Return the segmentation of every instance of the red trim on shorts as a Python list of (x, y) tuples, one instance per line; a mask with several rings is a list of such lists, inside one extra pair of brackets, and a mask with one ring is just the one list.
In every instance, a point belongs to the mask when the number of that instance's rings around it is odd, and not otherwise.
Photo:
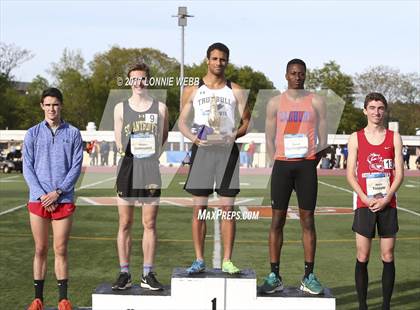
[(49, 212), (43, 207), (42, 206), (41, 202), (28, 202), (27, 207), (29, 212), (33, 214), (37, 215), (43, 218), (56, 220), (64, 218), (71, 216), (74, 212), (77, 206), (73, 203), (59, 203), (57, 207), (53, 212)]

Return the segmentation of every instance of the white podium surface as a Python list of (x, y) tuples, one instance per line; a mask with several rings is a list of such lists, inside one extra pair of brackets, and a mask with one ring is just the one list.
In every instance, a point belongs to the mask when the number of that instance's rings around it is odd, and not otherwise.
[(231, 275), (223, 273), (220, 269), (209, 269), (205, 272), (195, 275), (188, 275), (184, 268), (174, 268), (171, 280), (171, 286), (166, 286), (163, 291), (151, 291), (135, 285), (130, 289), (123, 291), (112, 291), (111, 284), (107, 283), (98, 286), (92, 296), (92, 310), (258, 310), (276, 310), (280, 309), (291, 310), (301, 310), (305, 309), (316, 310), (335, 310), (335, 299), (327, 287), (323, 295), (316, 296), (301, 292), (298, 288), (286, 287), (283, 291), (268, 295), (257, 294), (257, 285), (255, 272), (250, 269), (244, 269), (239, 275)]

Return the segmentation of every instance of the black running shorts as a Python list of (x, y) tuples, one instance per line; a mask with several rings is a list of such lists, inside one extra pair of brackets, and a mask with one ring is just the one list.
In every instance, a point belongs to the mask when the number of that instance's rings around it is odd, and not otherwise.
[(144, 159), (138, 159), (128, 156), (124, 156), (119, 162), (117, 178), (116, 184), (118, 196), (122, 198), (147, 198), (160, 197), (161, 193), (161, 177), (159, 167), (159, 162), (156, 158)]
[(376, 226), (378, 231), (378, 235), (381, 237), (394, 237), (399, 230), (397, 212), (397, 208), (387, 206), (382, 210), (378, 212), (372, 212), (369, 208), (365, 207), (356, 209), (354, 213), (354, 219), (352, 229), (355, 232), (367, 238), (375, 238)]
[(271, 184), (271, 204), (273, 209), (286, 210), (288, 209), (290, 197), (293, 190), (296, 190), (299, 208), (306, 210), (312, 211), (315, 209), (317, 197), (317, 181), (316, 160), (286, 161), (276, 160), (272, 169)]

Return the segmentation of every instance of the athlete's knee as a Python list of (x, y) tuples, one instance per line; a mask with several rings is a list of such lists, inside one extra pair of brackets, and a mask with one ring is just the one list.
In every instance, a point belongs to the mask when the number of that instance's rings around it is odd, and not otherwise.
[(394, 255), (393, 251), (387, 251), (382, 253), (381, 252), (381, 257), (382, 261), (387, 262), (392, 262), (394, 259)]
[(156, 220), (153, 218), (151, 218), (147, 219), (143, 218), (142, 222), (144, 230), (155, 230), (156, 228)]
[(279, 217), (277, 218), (273, 218), (270, 229), (271, 229), (272, 232), (277, 233), (281, 233), (283, 230), (285, 223), (286, 220), (285, 217)]
[(307, 213), (309, 214), (300, 215), (300, 220), (301, 226), (304, 231), (310, 232), (314, 232), (315, 230), (315, 224), (314, 217), (312, 213)]
[(119, 230), (122, 231), (129, 231), (131, 228), (133, 224), (133, 218), (123, 217), (125, 218), (120, 218), (119, 223)]
[(310, 219), (304, 219), (306, 220), (301, 220), (301, 224), (302, 228), (305, 232), (315, 232), (315, 228), (314, 221)]
[(44, 244), (46, 245), (42, 244), (44, 245), (36, 245), (35, 248), (35, 256), (39, 258), (43, 258), (47, 257), (48, 251), (48, 245)]
[(369, 253), (358, 253), (357, 256), (357, 260), (360, 262), (364, 263), (368, 261), (369, 261), (369, 255), (370, 257)]
[(369, 249), (358, 247), (357, 248), (357, 260), (360, 262), (366, 262), (368, 261), (370, 256), (370, 252)]
[(63, 243), (54, 244), (54, 252), (55, 256), (58, 256), (63, 257), (67, 255), (67, 244), (63, 242)]

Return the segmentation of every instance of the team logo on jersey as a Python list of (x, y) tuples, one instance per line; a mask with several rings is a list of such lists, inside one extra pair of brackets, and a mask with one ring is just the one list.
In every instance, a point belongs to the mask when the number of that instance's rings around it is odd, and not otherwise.
[(293, 122), (298, 123), (307, 122), (311, 122), (312, 117), (312, 113), (308, 111), (282, 111), (278, 112), (278, 117), (280, 121), (285, 122)]
[(367, 158), (367, 162), (369, 163), (369, 168), (370, 170), (374, 170), (382, 172), (384, 171), (383, 159), (381, 155), (375, 153), (371, 153)]

